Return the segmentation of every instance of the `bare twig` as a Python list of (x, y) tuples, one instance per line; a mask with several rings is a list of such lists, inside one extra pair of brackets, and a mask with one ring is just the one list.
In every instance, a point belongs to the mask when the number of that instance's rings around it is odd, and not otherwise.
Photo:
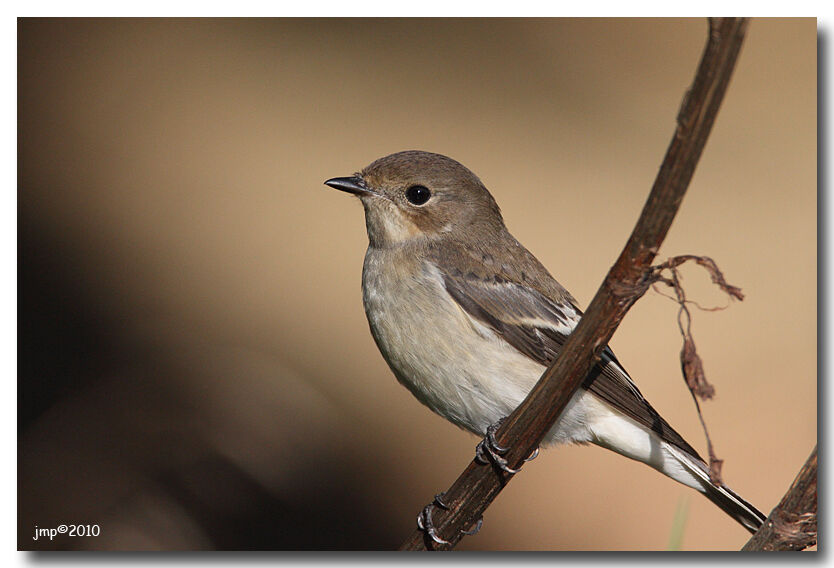
[(816, 446), (796, 477), (788, 491), (777, 506), (771, 513), (762, 527), (747, 543), (741, 550), (746, 551), (798, 551), (817, 543), (817, 448)]
[[(708, 40), (694, 80), (684, 100), (678, 117), (676, 130), (650, 194), (631, 236), (576, 328), (570, 335), (561, 353), (521, 404), (506, 420), (496, 434), (499, 444), (511, 447), (505, 456), (510, 467), (516, 469), (535, 450), (590, 371), (627, 311), (650, 286), (651, 264), (674, 219), (704, 147), (731, 75), (746, 30), (747, 20), (742, 18), (710, 19)], [(424, 532), (415, 530), (400, 548), (409, 550), (452, 549), (467, 530), (476, 524), (487, 507), (513, 475), (473, 461), (444, 494), (444, 508), (435, 508), (433, 523), (437, 533), (446, 543), (436, 543)]]

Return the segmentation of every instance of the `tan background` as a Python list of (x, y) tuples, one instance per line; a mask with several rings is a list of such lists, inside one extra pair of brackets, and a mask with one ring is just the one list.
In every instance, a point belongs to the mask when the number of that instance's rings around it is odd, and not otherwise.
[[(396, 383), (372, 342), (361, 306), (360, 273), (366, 238), (359, 202), (321, 185), (326, 178), (351, 174), (379, 156), (413, 147), (452, 155), (477, 173), (496, 196), (511, 230), (586, 306), (633, 226), (673, 131), (674, 119), (706, 38), (703, 20), (20, 20), (19, 30), (20, 389), (20, 548), (395, 548), (412, 528), (417, 511), (469, 462), (477, 440), (430, 413)], [(753, 21), (721, 113), (685, 201), (660, 255), (709, 254), (748, 297), (723, 312), (695, 312), (694, 335), (718, 398), (703, 407), (728, 484), (767, 513), (776, 504), (816, 442), (816, 22), (812, 19)], [(708, 501), (645, 467), (595, 447), (573, 447), (545, 452), (511, 483), (489, 510), (481, 534), (463, 541), (463, 549), (661, 550), (667, 548), (677, 508), (685, 507), (684, 549), (738, 549), (748, 534)], [(706, 451), (693, 404), (680, 378), (675, 304), (652, 292), (635, 306), (613, 339), (613, 348), (657, 409), (699, 450)], [(32, 540), (33, 529), (62, 522), (99, 523), (99, 538)], [(699, 269), (686, 268), (688, 296), (710, 306), (727, 303)]]

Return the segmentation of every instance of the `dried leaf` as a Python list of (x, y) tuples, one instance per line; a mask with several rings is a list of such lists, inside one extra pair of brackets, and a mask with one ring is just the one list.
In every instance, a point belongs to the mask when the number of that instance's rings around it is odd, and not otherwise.
[(710, 478), (713, 484), (719, 486), (723, 485), (723, 481), (721, 473), (722, 468), (724, 460), (715, 457), (711, 455), (710, 457), (709, 470)]
[(684, 334), (684, 346), (681, 351), (681, 361), (684, 377), (689, 388), (694, 394), (703, 400), (707, 400), (713, 398), (715, 393), (715, 389), (706, 379), (701, 358), (697, 353), (693, 339), (690, 334)]

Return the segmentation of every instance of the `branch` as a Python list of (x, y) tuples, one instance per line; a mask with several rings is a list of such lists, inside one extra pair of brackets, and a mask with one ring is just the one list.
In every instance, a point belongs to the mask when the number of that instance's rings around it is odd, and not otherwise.
[(760, 529), (741, 550), (745, 551), (799, 551), (817, 543), (817, 449), (816, 445), (811, 454), (801, 469), (788, 491)]
[[(677, 120), (677, 127), (650, 194), (631, 236), (576, 328), (570, 335), (562, 351), (518, 408), (510, 414), (496, 433), (499, 444), (511, 448), (505, 456), (510, 467), (515, 469), (534, 452), (591, 370), (629, 308), (649, 288), (651, 264), (674, 219), (704, 147), (731, 75), (746, 30), (747, 20), (742, 18), (710, 19), (708, 40), (694, 80), (684, 99)], [(463, 532), (476, 525), (485, 510), (513, 475), (493, 467), (482, 465), (473, 460), (443, 496), (446, 508), (434, 507), (433, 522), (438, 535), (450, 543), (441, 545), (434, 542), (423, 531), (415, 530), (400, 548), (405, 550), (450, 549), (462, 538)]]

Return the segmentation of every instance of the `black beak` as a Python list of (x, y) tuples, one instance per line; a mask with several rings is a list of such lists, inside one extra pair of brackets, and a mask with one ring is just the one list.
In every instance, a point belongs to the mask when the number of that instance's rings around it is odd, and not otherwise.
[(351, 177), (339, 177), (330, 179), (324, 182), (327, 185), (333, 188), (353, 194), (358, 195), (366, 195), (374, 193), (366, 187), (365, 181), (356, 176)]

